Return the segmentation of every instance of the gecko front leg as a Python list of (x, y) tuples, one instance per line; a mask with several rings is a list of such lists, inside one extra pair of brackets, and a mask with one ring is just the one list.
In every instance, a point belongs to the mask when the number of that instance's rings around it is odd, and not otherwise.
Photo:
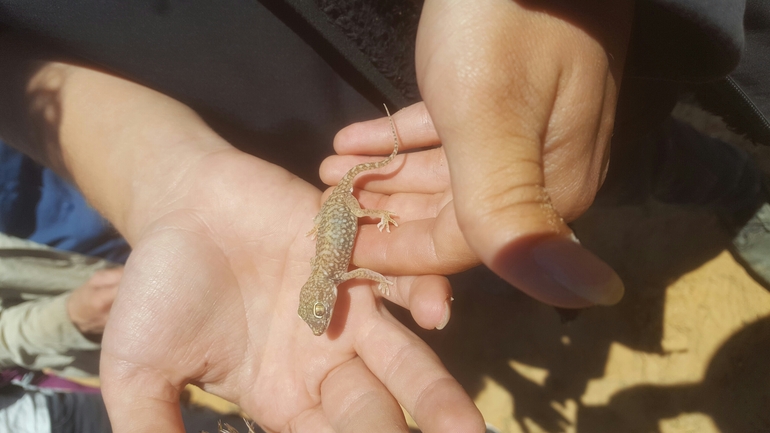
[(361, 278), (371, 280), (379, 283), (378, 286), (378, 290), (385, 296), (389, 296), (389, 285), (393, 285), (394, 283), (390, 281), (382, 275), (374, 271), (363, 268), (359, 268), (352, 271), (345, 273), (340, 276), (340, 283), (352, 279)]

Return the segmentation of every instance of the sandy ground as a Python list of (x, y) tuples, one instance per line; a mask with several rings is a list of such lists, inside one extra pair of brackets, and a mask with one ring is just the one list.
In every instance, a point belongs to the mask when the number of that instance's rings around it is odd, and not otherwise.
[[(628, 205), (596, 205), (572, 226), (584, 245), (613, 266), (626, 284), (626, 296), (617, 306), (586, 309), (568, 322), (555, 310), (528, 298), (485, 269), (472, 270), (452, 278), (455, 295), (452, 320), (443, 332), (413, 329), (429, 343), (471, 395), (489, 423), (505, 433), (531, 432), (600, 433), (747, 433), (770, 432), (770, 293), (752, 280), (725, 249), (730, 239), (708, 210), (667, 205), (648, 200)], [(696, 116), (699, 128), (719, 135), (722, 128)], [(770, 166), (767, 151), (751, 147), (765, 165)], [(394, 309), (395, 313), (409, 324), (408, 315)], [(211, 401), (195, 393), (194, 401)], [(690, 116), (680, 108), (678, 115)]]
[[(616, 306), (583, 310), (574, 320), (565, 322), (555, 310), (534, 301), (512, 289), (486, 270), (475, 270), (455, 278), (456, 298), (453, 320), (444, 332), (423, 334), (475, 399), (487, 421), (505, 433), (531, 432), (600, 433), (749, 433), (770, 432), (770, 293), (752, 279), (725, 249), (731, 239), (708, 209), (667, 205), (648, 199), (640, 203), (625, 205), (598, 203), (572, 225), (583, 244), (613, 266), (626, 284), (626, 297)], [(719, 120), (688, 106), (679, 106), (674, 114), (705, 133), (731, 142), (753, 154), (766, 172), (770, 166), (770, 152), (727, 132)]]
[(753, 281), (724, 249), (727, 240), (709, 215), (650, 203), (643, 206), (593, 210), (575, 226), (581, 241), (615, 267), (626, 284), (627, 294), (618, 306), (588, 309), (564, 324), (557, 312), (524, 296), (484, 270), (473, 271), (456, 278), (457, 293), (452, 322), (443, 333), (432, 332), (424, 335), (475, 399), (487, 421), (505, 433), (524, 432), (668, 432), (770, 432), (770, 294)]

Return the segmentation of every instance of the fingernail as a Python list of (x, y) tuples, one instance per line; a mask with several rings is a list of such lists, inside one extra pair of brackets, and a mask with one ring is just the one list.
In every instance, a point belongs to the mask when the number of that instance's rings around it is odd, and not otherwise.
[[(451, 302), (452, 301), (448, 300), (445, 303), (445, 308), (443, 317), (441, 321), (436, 327), (437, 330), (443, 330), (448, 323), (449, 320), (451, 315)], [(449, 299), (453, 300), (453, 297)]]
[(571, 239), (557, 237), (544, 240), (533, 246), (531, 253), (533, 260), (555, 281), (572, 293), (596, 304), (603, 305), (611, 305), (620, 301), (624, 292), (624, 286), (618, 275), (605, 263)]

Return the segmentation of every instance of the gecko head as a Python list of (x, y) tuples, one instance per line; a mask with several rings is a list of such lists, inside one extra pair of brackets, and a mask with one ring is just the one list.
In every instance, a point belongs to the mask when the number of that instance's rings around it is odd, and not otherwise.
[(298, 310), (298, 314), (303, 321), (309, 326), (315, 336), (320, 336), (325, 332), (330, 323), (337, 295), (337, 287), (330, 282), (322, 282), (311, 280), (303, 286), (300, 297), (300, 304)]

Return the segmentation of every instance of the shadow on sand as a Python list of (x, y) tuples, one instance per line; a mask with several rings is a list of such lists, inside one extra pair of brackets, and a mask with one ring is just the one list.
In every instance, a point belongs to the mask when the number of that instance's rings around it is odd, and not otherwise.
[[(450, 325), (441, 333), (413, 329), (437, 351), (453, 375), (475, 396), (482, 390), (485, 378), (490, 378), (509, 392), (515, 400), (514, 418), (525, 432), (527, 418), (548, 432), (561, 432), (570, 423), (552, 404), (563, 404), (570, 399), (578, 402), (576, 433), (625, 432), (657, 432), (659, 420), (683, 413), (699, 412), (710, 416), (722, 432), (770, 432), (770, 362), (770, 317), (759, 320), (733, 335), (711, 359), (705, 379), (701, 383), (684, 386), (637, 386), (616, 393), (606, 406), (585, 406), (580, 403), (589, 381), (603, 376), (611, 344), (619, 343), (635, 351), (662, 354), (663, 323), (666, 288), (676, 279), (720, 254), (729, 242), (729, 237), (721, 231), (715, 218), (704, 211), (647, 202), (630, 206), (595, 207), (573, 225), (582, 242), (616, 269), (626, 284), (626, 297), (615, 307), (583, 310), (574, 320), (563, 321), (557, 311), (527, 297), (485, 269), (475, 269), (453, 277), (456, 299)], [(511, 360), (547, 370), (548, 374), (542, 386), (524, 377), (511, 366)], [(405, 323), (410, 320), (401, 312), (396, 312)]]

